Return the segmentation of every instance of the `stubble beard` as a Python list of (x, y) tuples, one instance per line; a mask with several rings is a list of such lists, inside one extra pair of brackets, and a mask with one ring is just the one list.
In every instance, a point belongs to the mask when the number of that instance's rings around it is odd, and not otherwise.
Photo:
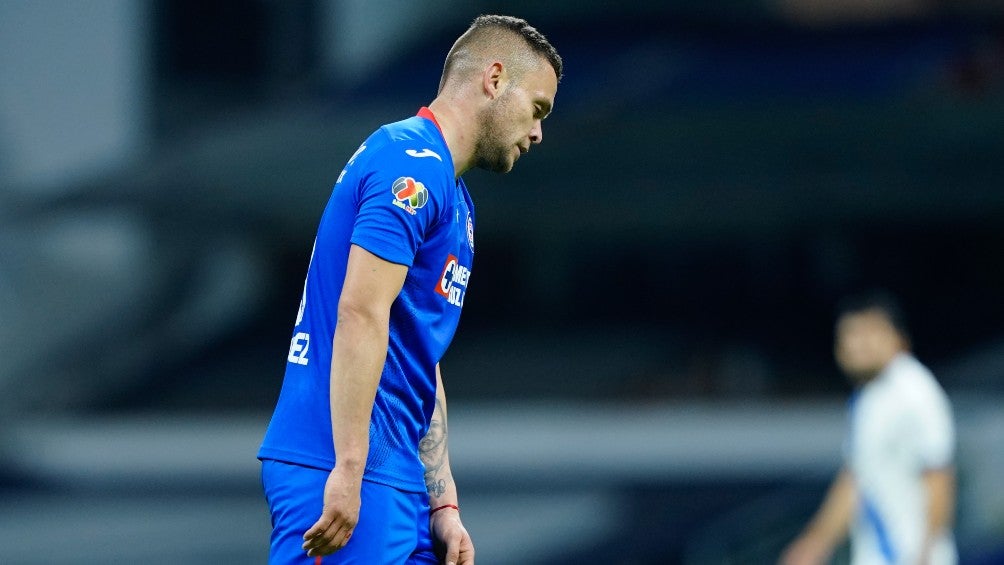
[(502, 124), (506, 120), (509, 107), (507, 94), (503, 94), (494, 105), (484, 109), (481, 118), (480, 133), (475, 148), (475, 167), (498, 173), (508, 173), (513, 167), (515, 161), (511, 158), (512, 144), (505, 144), (505, 129)]

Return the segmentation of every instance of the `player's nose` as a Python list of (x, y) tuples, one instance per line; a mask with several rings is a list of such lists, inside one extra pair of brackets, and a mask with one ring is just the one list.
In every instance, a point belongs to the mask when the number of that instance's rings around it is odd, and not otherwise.
[(541, 144), (543, 136), (542, 129), (542, 125), (539, 120), (535, 122), (534, 126), (529, 135), (531, 143), (536, 144)]

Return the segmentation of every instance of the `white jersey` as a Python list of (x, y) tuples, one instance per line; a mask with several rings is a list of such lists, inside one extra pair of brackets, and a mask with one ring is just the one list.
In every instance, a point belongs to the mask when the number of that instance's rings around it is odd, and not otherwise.
[[(953, 460), (955, 437), (950, 404), (946, 395), (929, 370), (911, 355), (904, 353), (899, 355), (873, 380), (864, 385), (851, 402), (850, 428), (845, 447), (845, 459), (854, 479), (858, 497), (858, 512), (851, 529), (853, 565), (911, 565), (917, 563), (927, 528), (927, 494), (923, 481), (924, 471), (950, 466)], [(953, 565), (958, 561), (951, 532), (946, 532), (935, 541), (930, 557), (930, 565)]]

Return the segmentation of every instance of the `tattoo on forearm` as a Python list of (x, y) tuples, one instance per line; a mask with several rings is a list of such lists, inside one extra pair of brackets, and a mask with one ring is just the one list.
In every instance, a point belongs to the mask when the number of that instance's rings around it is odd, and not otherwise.
[(446, 482), (443, 478), (438, 480), (434, 480), (427, 483), (427, 487), (429, 495), (436, 498), (441, 497), (445, 493), (446, 489)]
[(445, 419), (441, 417), (443, 413), (441, 401), (437, 398), (436, 414), (433, 418), (426, 436), (422, 439), (419, 445), (419, 455), (425, 467), (425, 479), (430, 496), (439, 497), (443, 495), (447, 488), (447, 482), (441, 475), (445, 464), (447, 451), (447, 427)]

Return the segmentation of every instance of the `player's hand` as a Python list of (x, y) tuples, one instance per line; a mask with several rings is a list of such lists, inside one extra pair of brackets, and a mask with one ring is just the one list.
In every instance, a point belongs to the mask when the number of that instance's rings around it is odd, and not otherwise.
[(819, 540), (811, 536), (806, 535), (802, 535), (791, 543), (785, 550), (778, 561), (779, 565), (822, 565), (827, 562), (830, 556), (830, 550)]
[(430, 517), (430, 529), (437, 551), (442, 563), (446, 565), (474, 565), (474, 547), (470, 536), (460, 520), (459, 511), (450, 508), (438, 511)]
[(302, 547), (310, 557), (328, 555), (337, 551), (346, 545), (358, 521), (361, 502), (360, 496), (361, 478), (354, 473), (345, 471), (337, 466), (330, 473), (325, 485), (322, 514), (312, 527), (303, 534), (304, 543)]

